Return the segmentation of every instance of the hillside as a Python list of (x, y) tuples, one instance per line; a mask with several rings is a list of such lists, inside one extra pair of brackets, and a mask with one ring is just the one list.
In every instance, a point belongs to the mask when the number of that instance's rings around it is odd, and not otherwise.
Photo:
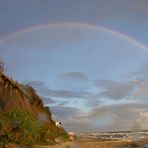
[(51, 113), (48, 107), (44, 107), (43, 103), (39, 96), (38, 96), (33, 88), (28, 85), (24, 85), (19, 83), (11, 78), (10, 78), (2, 73), (1, 75), (0, 73), (0, 144), (4, 145), (5, 148), (5, 143), (25, 144), (23, 145), (30, 144), (53, 144), (57, 142), (55, 141), (63, 141), (68, 140), (68, 136), (64, 129), (61, 127), (56, 127), (55, 122), (56, 121), (53, 121)]

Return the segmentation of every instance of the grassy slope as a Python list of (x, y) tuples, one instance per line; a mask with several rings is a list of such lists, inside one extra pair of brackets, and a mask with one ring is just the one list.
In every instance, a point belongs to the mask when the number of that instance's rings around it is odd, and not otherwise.
[[(2, 131), (7, 122), (9, 121), (10, 122), (12, 127), (14, 127), (9, 131), (7, 130), (7, 134), (10, 135), (10, 132), (14, 134), (13, 129), (16, 125), (15, 120), (19, 120), (20, 124), (19, 126), (20, 130), (19, 131), (22, 135), (24, 131), (25, 130), (20, 128), (31, 128), (31, 123), (33, 127), (36, 124), (42, 124), (41, 129), (42, 130), (38, 133), (39, 135), (41, 140), (36, 141), (36, 143), (40, 141), (40, 143), (42, 142), (47, 144), (52, 143), (50, 144), (55, 143), (55, 139), (61, 139), (58, 141), (63, 141), (68, 139), (68, 135), (67, 134), (63, 128), (59, 128), (55, 126), (55, 122), (52, 120), (52, 116), (50, 111), (48, 107), (44, 107), (42, 101), (33, 88), (27, 85), (24, 85), (20, 84), (16, 81), (2, 74), (1, 76), (0, 74), (0, 111), (1, 119), (7, 117), (6, 119), (1, 120), (0, 127), (0, 136), (2, 135)], [(26, 121), (25, 119), (29, 118), (30, 122), (25, 124), (28, 124), (28, 127), (23, 127), (22, 124)], [(13, 112), (13, 114), (15, 114), (13, 121), (12, 118), (12, 114), (10, 117), (9, 114)], [(22, 116), (27, 116), (23, 119)], [(3, 135), (6, 132), (3, 131)], [(33, 139), (33, 135), (30, 134), (32, 137)], [(3, 123), (4, 120), (6, 123)]]

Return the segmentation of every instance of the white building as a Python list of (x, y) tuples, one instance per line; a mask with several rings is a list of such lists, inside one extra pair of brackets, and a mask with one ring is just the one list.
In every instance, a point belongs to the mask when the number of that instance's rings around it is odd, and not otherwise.
[(56, 121), (55, 124), (57, 127), (61, 128), (61, 124), (63, 123)]

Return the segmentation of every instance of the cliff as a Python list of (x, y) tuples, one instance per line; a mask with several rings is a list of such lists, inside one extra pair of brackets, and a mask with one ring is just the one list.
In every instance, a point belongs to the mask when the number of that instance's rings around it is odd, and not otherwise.
[[(33, 88), (28, 85), (24, 85), (19, 83), (11, 78), (10, 78), (2, 73), (0, 75), (0, 129), (0, 143), (4, 141), (6, 141), (18, 144), (21, 143), (20, 141), (25, 144), (30, 143), (36, 144), (41, 143), (52, 143), (56, 142), (56, 139), (68, 140), (68, 135), (62, 127), (56, 127), (55, 122), (56, 121), (53, 121), (51, 113), (48, 107), (44, 107), (43, 103), (39, 96), (38, 96)], [(32, 137), (30, 141), (25, 141), (21, 139), (26, 136), (26, 130), (28, 133), (28, 135)], [(34, 130), (35, 128), (38, 132), (34, 137)], [(8, 124), (10, 128), (11, 126), (11, 131), (10, 129), (9, 131), (7, 127), (4, 127)], [(9, 134), (11, 138), (6, 138), (4, 137), (8, 137)], [(23, 136), (16, 137), (19, 134)], [(16, 125), (18, 130), (16, 131)], [(24, 124), (26, 125), (28, 126), (24, 126)]]

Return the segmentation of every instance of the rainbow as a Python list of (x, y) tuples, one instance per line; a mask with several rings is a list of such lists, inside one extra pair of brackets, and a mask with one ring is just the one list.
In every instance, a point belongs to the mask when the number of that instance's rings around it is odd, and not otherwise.
[(36, 26), (26, 29), (12, 33), (6, 36), (0, 38), (0, 43), (3, 43), (7, 41), (7, 40), (11, 40), (11, 39), (28, 32), (32, 32), (38, 30), (49, 28), (56, 27), (80, 27), (88, 29), (93, 29), (97, 31), (102, 31), (113, 34), (113, 35), (118, 36), (118, 37), (123, 39), (126, 40), (132, 44), (133, 44), (137, 46), (146, 51), (148, 51), (148, 48), (146, 46), (132, 38), (122, 33), (116, 31), (109, 28), (104, 27), (90, 24), (76, 23), (62, 23), (50, 24), (46, 23), (48, 24), (44, 24)]

